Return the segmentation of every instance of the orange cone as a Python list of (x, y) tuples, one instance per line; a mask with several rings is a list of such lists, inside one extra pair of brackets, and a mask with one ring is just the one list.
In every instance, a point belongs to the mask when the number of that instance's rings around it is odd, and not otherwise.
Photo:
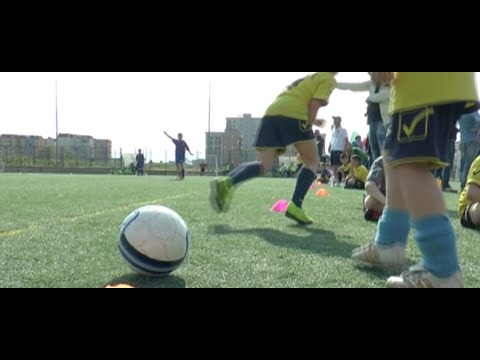
[(329, 195), (328, 191), (326, 190), (328, 189), (322, 188), (318, 190), (316, 194), (317, 197), (328, 197)]

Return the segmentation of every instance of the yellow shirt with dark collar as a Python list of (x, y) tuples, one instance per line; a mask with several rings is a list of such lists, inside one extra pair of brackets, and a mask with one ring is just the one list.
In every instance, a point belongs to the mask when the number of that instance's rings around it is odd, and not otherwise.
[(368, 175), (368, 170), (365, 166), (361, 165), (355, 168), (355, 166), (353, 169), (355, 177), (357, 180), (363, 182), (365, 185)]
[(477, 102), (478, 98), (474, 72), (396, 72), (392, 87), (390, 106), (390, 113), (395, 114), (401, 112), (417, 109), (431, 105), (438, 105), (459, 102)]
[(462, 192), (460, 197), (458, 209), (459, 215), (460, 217), (463, 216), (465, 210), (470, 203), (469, 199), (467, 197), (467, 186), (470, 185), (476, 185), (480, 187), (480, 157), (478, 157), (471, 166), (467, 181), (467, 185)]
[(336, 87), (336, 81), (334, 75), (329, 72), (317, 72), (294, 82), (281, 94), (276, 99), (267, 110), (265, 116), (282, 116), (304, 121), (308, 121), (308, 113), (309, 105), (312, 99), (322, 100), (328, 102), (331, 94)]

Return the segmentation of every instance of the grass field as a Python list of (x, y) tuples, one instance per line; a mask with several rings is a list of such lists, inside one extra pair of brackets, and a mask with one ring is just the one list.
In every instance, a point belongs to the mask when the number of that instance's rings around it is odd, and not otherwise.
[[(329, 188), (330, 197), (317, 199), (312, 190), (304, 206), (317, 221), (314, 226), (306, 228), (296, 226), (282, 216), (268, 211), (275, 201), (282, 198), (289, 199), (294, 185), (294, 180), (261, 179), (248, 183), (236, 191), (234, 204), (228, 214), (219, 216), (211, 210), (208, 202), (209, 178), (188, 178), (184, 183), (165, 177), (72, 176), (56, 175), (0, 174), (0, 287), (101, 287), (109, 283), (128, 282), (140, 287), (385, 287), (386, 273), (359, 270), (353, 267), (350, 258), (352, 249), (371, 240), (374, 236), (375, 225), (364, 222), (361, 211), (361, 192)], [(123, 219), (134, 209), (147, 204), (160, 204), (171, 208), (184, 217), (192, 233), (191, 251), (187, 262), (171, 276), (158, 279), (143, 278), (132, 273), (119, 256), (117, 248), (117, 235)], [(448, 194), (446, 198), (460, 238), (459, 247), (467, 287), (480, 287), (480, 237), (478, 233), (461, 229), (455, 209), (458, 196)], [(419, 259), (419, 254), (411, 241), (408, 254), (412, 264)]]

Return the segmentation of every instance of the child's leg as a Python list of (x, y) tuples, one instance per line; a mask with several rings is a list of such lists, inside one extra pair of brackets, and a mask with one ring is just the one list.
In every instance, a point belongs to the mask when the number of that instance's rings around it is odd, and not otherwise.
[(293, 195), (292, 201), (297, 207), (301, 208), (303, 204), (304, 199), (308, 192), (310, 187), (315, 180), (317, 171), (319, 164), (319, 156), (316, 144), (314, 140), (295, 144), (296, 149), (304, 161), (304, 164), (298, 176), (295, 191)]
[(274, 149), (266, 149), (258, 152), (259, 161), (247, 163), (241, 165), (230, 173), (228, 176), (214, 180), (211, 184), (211, 203), (214, 209), (218, 212), (222, 212), (227, 211), (231, 200), (233, 188), (250, 179), (252, 179), (261, 175), (266, 171), (271, 171), (274, 160), (278, 157), (278, 150)]
[(229, 174), (226, 176), (230, 178), (233, 185), (238, 185), (243, 182), (248, 180), (262, 175), (272, 170), (274, 161), (278, 156), (278, 151), (275, 149), (263, 149), (265, 150), (258, 151), (257, 154), (258, 161), (254, 162), (247, 163), (243, 163)]
[(366, 209), (368, 210), (372, 210), (380, 214), (383, 213), (384, 207), (384, 205), (377, 200), (371, 196), (367, 196), (365, 199), (364, 204)]
[(306, 214), (302, 208), (305, 197), (308, 192), (310, 187), (315, 180), (319, 162), (319, 157), (317, 147), (314, 140), (310, 140), (297, 143), (294, 145), (304, 161), (304, 164), (298, 175), (295, 190), (292, 199), (292, 201), (289, 205), (285, 214), (289, 218), (303, 225), (308, 225), (314, 223), (313, 219)]
[(469, 212), (470, 216), (474, 224), (478, 227), (480, 227), (480, 203), (475, 203), (470, 207)]
[(181, 175), (180, 173), (181, 179), (183, 179), (185, 178), (185, 172), (184, 165), (182, 162), (181, 167)]

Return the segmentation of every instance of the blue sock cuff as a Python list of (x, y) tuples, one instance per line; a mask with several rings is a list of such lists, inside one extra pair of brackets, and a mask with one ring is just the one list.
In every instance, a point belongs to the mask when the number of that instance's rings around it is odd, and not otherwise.
[(436, 214), (438, 215), (434, 215), (425, 217), (419, 219), (413, 220), (412, 221), (413, 226), (417, 229), (422, 227), (422, 230), (429, 230), (433, 232), (438, 231), (438, 227), (441, 226), (445, 226), (445, 224), (449, 224), (450, 222), (450, 218), (445, 214), (439, 215), (441, 214)]
[(375, 243), (378, 246), (389, 247), (387, 246), (400, 245), (406, 247), (408, 238), (411, 228), (410, 216), (406, 210), (397, 210), (389, 208), (386, 208), (383, 213), (378, 225)]
[(424, 258), (424, 267), (436, 276), (442, 278), (446, 278), (450, 276), (460, 269), (457, 252), (456, 245), (457, 240), (454, 228), (449, 218), (446, 214), (439, 214), (426, 217), (414, 221), (414, 227), (416, 232), (415, 237), (421, 252)]
[(405, 210), (398, 210), (385, 207), (384, 212), (383, 211), (383, 216), (386, 220), (387, 221), (395, 220), (396, 221), (409, 221), (410, 223), (410, 217), (407, 211)]

